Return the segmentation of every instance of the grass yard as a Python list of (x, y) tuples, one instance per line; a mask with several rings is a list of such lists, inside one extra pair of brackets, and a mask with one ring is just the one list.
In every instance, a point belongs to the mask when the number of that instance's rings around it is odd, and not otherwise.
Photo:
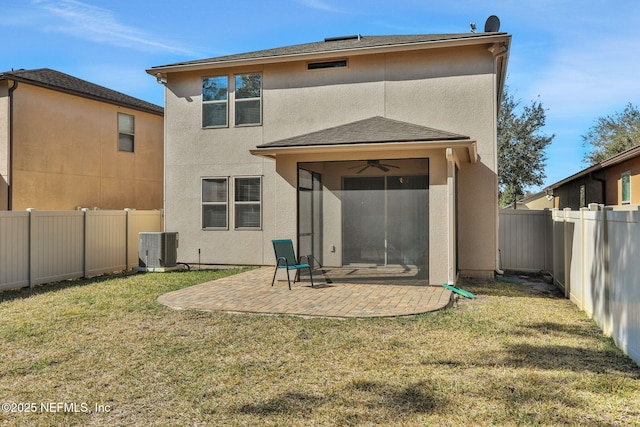
[(157, 303), (155, 298), (164, 293), (235, 272), (194, 271), (177, 273), (136, 275), (69, 282), (39, 288), (0, 293), (0, 425), (98, 425), (345, 426), (394, 425), (398, 426), (539, 425), (622, 426), (640, 425), (640, 369), (567, 300), (515, 284), (467, 282), (464, 287), (479, 296), (474, 300), (461, 299), (449, 310), (404, 318), (347, 320), (250, 315), (171, 310)]

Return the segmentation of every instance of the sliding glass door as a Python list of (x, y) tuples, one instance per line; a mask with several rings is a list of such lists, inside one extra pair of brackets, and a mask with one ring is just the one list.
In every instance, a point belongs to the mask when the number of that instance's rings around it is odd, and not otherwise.
[(428, 258), (428, 175), (407, 175), (405, 176), (386, 176), (344, 177), (342, 197), (343, 215), (342, 221), (343, 229), (343, 265), (426, 265)]

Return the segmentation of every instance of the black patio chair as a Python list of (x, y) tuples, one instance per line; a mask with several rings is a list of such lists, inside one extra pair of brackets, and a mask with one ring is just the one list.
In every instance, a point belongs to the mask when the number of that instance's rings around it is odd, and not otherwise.
[[(287, 239), (285, 240), (272, 240), (276, 259), (277, 260), (272, 282), (272, 287), (274, 284), (276, 275), (279, 268), (285, 268), (287, 273), (287, 277), (289, 289), (291, 290), (291, 284), (289, 270), (296, 270), (296, 276), (294, 276), (294, 284), (297, 276), (299, 279), (300, 270), (307, 268), (309, 272), (311, 283), (311, 287), (314, 287), (313, 282), (311, 261), (312, 259), (311, 255), (304, 255), (296, 258), (293, 246), (292, 240)], [(306, 258), (307, 263), (302, 263), (302, 258)]]

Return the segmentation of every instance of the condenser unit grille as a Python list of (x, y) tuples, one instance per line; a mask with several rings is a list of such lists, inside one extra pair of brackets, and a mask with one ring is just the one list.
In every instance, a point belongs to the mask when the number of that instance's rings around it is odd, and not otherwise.
[(158, 268), (173, 267), (177, 265), (178, 232), (144, 232), (139, 234), (139, 267), (147, 268)]

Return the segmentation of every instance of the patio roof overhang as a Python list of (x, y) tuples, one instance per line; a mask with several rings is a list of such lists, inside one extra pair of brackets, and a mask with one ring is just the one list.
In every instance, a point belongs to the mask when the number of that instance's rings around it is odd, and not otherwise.
[(329, 154), (352, 153), (356, 152), (369, 153), (392, 150), (400, 155), (404, 152), (419, 150), (445, 149), (451, 149), (455, 151), (458, 159), (467, 159), (469, 163), (475, 164), (478, 158), (476, 141), (472, 140), (466, 136), (409, 123), (381, 117), (373, 117), (368, 119), (358, 121), (310, 133), (263, 144), (250, 151), (254, 155), (275, 159), (280, 155)]

